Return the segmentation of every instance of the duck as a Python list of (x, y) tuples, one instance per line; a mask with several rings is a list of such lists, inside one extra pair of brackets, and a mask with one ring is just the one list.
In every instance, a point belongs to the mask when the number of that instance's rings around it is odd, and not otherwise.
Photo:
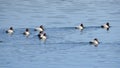
[(101, 29), (102, 28), (109, 30), (110, 26), (108, 21), (106, 24), (101, 25)]
[(13, 27), (10, 27), (6, 32), (6, 33), (13, 34), (14, 32), (14, 31)]
[(38, 35), (39, 39), (44, 40), (48, 39), (47, 38), (46, 33), (44, 33), (42, 32), (41, 34), (41, 31)]
[(98, 39), (96, 38), (93, 39), (93, 40), (89, 42), (91, 44), (97, 46), (99, 43)]
[(75, 27), (75, 29), (78, 29), (83, 30), (84, 29), (84, 25), (83, 24), (79, 24), (81, 25)]
[(26, 36), (29, 36), (30, 34), (29, 29), (27, 27), (24, 33), (22, 33)]
[(40, 25), (40, 26), (34, 29), (36, 31), (44, 31), (43, 25)]
[(40, 31), (38, 35), (38, 37), (44, 36), (42, 35), (44, 34), (43, 31)]

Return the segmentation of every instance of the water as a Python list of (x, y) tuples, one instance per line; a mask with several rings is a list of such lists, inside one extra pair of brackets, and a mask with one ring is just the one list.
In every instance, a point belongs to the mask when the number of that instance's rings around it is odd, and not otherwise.
[[(119, 68), (120, 66), (120, 37), (120, 30), (120, 23), (119, 25), (120, 19), (120, 1), (118, 0), (86, 0), (29, 0), (14, 0), (10, 1), (6, 0), (0, 0), (0, 68), (74, 68), (81, 68), (79, 67), (86, 68)], [(37, 36), (38, 32), (34, 31), (34, 28), (37, 27), (42, 24), (45, 28), (45, 32), (47, 33), (48, 40), (44, 41), (39, 40)], [(89, 45), (89, 41), (93, 39), (94, 38), (98, 38), (100, 42), (100, 43), (97, 48), (92, 45)], [(100, 24), (101, 25), (107, 22), (110, 22), (111, 27), (109, 31), (107, 31), (104, 29), (100, 28)], [(15, 30), (15, 32), (13, 35), (9, 35), (4, 32), (11, 26), (13, 26)], [(25, 28), (30, 28), (31, 35), (27, 38), (23, 35), (21, 34), (24, 32)], [(73, 28), (76, 26), (80, 24), (80, 22), (84, 24), (86, 28), (82, 31)]]

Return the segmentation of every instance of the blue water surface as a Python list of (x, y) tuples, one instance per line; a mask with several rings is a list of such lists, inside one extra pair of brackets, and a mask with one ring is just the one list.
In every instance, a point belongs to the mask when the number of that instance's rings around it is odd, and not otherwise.
[[(0, 68), (119, 68), (120, 66), (120, 13), (120, 0), (0, 0)], [(34, 31), (35, 26), (36, 27), (40, 27), (38, 26), (43, 25), (45, 29), (45, 31), (47, 35), (47, 39), (48, 40), (44, 41), (38, 39), (37, 34), (40, 32)], [(89, 45), (89, 41), (95, 38), (99, 38), (100, 43), (97, 48), (93, 45)], [(110, 31), (108, 31), (99, 27), (106, 22), (109, 22), (111, 26), (109, 30)], [(11, 26), (14, 28), (15, 32), (13, 35), (6, 34), (5, 31)], [(79, 30), (74, 28), (76, 26), (80, 24), (81, 23), (83, 23), (86, 28), (82, 31)], [(24, 32), (26, 28), (30, 28), (30, 35), (29, 37), (25, 37), (25, 36), (21, 34)]]

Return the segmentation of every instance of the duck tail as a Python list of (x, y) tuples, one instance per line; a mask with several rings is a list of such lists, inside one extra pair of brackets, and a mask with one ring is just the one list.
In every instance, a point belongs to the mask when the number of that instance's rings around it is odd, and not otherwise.
[(104, 28), (103, 24), (102, 26), (101, 24), (101, 28)]
[(90, 41), (89, 43), (92, 44), (94, 43)]
[(76, 26), (75, 29), (78, 29)]
[(8, 33), (8, 31), (5, 32)]

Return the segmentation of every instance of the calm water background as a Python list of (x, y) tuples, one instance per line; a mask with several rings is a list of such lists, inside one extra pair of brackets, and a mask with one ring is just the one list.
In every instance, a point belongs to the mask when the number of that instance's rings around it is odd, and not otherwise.
[[(120, 13), (120, 0), (0, 0), (0, 42), (0, 55), (0, 68), (81, 68), (119, 68), (120, 66)], [(37, 36), (38, 32), (34, 32), (34, 28), (42, 24), (45, 28), (45, 32), (47, 33), (48, 38), (46, 42), (39, 40)], [(89, 41), (94, 38), (98, 38), (101, 43), (98, 47), (94, 47), (93, 45), (89, 45)], [(101, 29), (99, 26), (105, 23), (110, 22), (111, 27), (109, 31), (104, 30), (106, 29)], [(14, 26), (15, 32), (12, 36), (5, 33), (5, 29), (6, 31), (10, 26)], [(75, 27), (81, 23), (82, 23), (87, 27), (82, 32), (79, 30), (74, 29), (74, 25)], [(31, 34), (28, 38), (27, 38), (21, 34), (24, 32), (25, 28), (30, 28)]]

